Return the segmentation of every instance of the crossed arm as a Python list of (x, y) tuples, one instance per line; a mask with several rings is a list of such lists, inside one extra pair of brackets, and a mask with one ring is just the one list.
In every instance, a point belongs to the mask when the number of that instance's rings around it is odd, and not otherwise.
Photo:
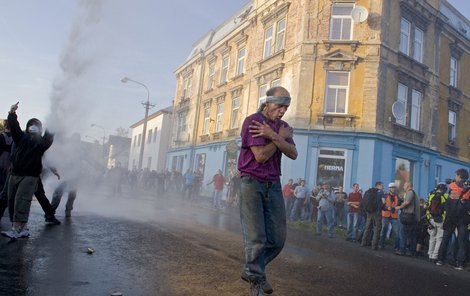
[(284, 154), (288, 157), (294, 160), (296, 159), (298, 154), (295, 145), (289, 143), (285, 139), (292, 138), (293, 134), (293, 128), (284, 126), (280, 128), (279, 133), (276, 133), (269, 125), (265, 123), (261, 123), (257, 121), (253, 121), (251, 125), (249, 125), (249, 130), (250, 134), (254, 137), (263, 137), (272, 141), (266, 145), (262, 146), (254, 146), (250, 147), (250, 148), (254, 155), (257, 162), (261, 163), (265, 163), (269, 158), (273, 156), (278, 149)]

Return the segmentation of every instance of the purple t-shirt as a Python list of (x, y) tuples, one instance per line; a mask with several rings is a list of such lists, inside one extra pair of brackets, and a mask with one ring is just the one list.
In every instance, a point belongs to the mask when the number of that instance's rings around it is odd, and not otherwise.
[[(266, 122), (277, 134), (282, 126), (290, 126), (284, 121), (280, 120), (272, 121), (266, 118), (263, 114), (259, 112), (249, 116), (244, 120), (241, 131), (241, 139), (242, 141), (240, 154), (238, 162), (238, 169), (241, 173), (241, 176), (251, 176), (260, 181), (278, 181), (281, 174), (281, 162), (282, 152), (278, 149), (272, 157), (262, 164), (257, 162), (250, 148), (252, 146), (264, 146), (270, 143), (271, 140), (261, 137), (252, 137), (252, 135), (249, 131), (249, 125), (251, 125), (253, 120), (260, 122)], [(286, 141), (291, 144), (295, 144), (292, 138), (288, 138)]]

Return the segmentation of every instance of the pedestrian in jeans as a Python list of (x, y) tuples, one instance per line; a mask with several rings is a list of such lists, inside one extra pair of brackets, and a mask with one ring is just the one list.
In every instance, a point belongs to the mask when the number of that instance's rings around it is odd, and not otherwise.
[(360, 204), (362, 199), (362, 195), (360, 191), (359, 184), (355, 182), (352, 187), (352, 191), (349, 195), (347, 201), (348, 207), (349, 207), (348, 211), (347, 222), (347, 231), (346, 240), (348, 241), (355, 242), (357, 238), (358, 223), (360, 216)]
[(316, 235), (321, 235), (322, 233), (323, 220), (326, 219), (327, 227), (328, 237), (333, 238), (334, 228), (334, 211), (335, 209), (334, 204), (336, 197), (334, 193), (330, 188), (330, 184), (326, 182), (322, 184), (322, 188), (318, 194), (316, 198), (319, 204), (318, 207), (317, 220), (316, 231)]
[(266, 277), (266, 266), (282, 251), (286, 237), (286, 215), (280, 180), (281, 170), (281, 158), (283, 154), (292, 159), (297, 159), (297, 152), (293, 138), (293, 129), (281, 119), (287, 110), (291, 100), (289, 92), (284, 87), (274, 87), (266, 92), (267, 97), (265, 103), (261, 104), (259, 111), (245, 118), (241, 130), (241, 147), (238, 166), (241, 176), (240, 214), (245, 254), (245, 261), (241, 278), (250, 283), (250, 295), (258, 295), (271, 294), (273, 290)]
[[(397, 210), (401, 210), (400, 217), (401, 228), (400, 239), (400, 249), (395, 253), (398, 255), (406, 255), (406, 245), (409, 240), (409, 249), (412, 256), (416, 255), (417, 228), (420, 217), (419, 206), (419, 199), (413, 189), (413, 184), (410, 182), (405, 182), (404, 185), (405, 195), (403, 203), (395, 208)], [(414, 220), (405, 220), (403, 215), (409, 215), (413, 216)]]
[(306, 199), (308, 194), (308, 190), (305, 186), (305, 181), (301, 180), (299, 185), (295, 188), (294, 193), (295, 199), (293, 207), (291, 214), (291, 220), (294, 221), (300, 220), (303, 216), (304, 208), (305, 205), (306, 207)]
[(210, 185), (212, 183), (214, 184), (213, 199), (213, 207), (217, 209), (219, 209), (222, 207), (221, 203), (222, 199), (222, 195), (224, 188), (225, 183), (225, 179), (223, 175), (221, 170), (219, 169), (217, 172), (213, 177), (212, 181), (206, 185)]

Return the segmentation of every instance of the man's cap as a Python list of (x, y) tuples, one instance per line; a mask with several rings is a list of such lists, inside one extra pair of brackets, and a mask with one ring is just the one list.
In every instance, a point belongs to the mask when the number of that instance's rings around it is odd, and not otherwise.
[(392, 183), (389, 183), (388, 187), (391, 188), (396, 188), (396, 186), (394, 182), (390, 182)]

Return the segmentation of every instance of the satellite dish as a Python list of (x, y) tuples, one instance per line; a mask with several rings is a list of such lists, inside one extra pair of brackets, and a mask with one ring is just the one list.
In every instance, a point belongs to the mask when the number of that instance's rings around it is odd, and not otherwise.
[(392, 113), (396, 120), (401, 120), (405, 117), (406, 113), (405, 105), (404, 102), (398, 100), (394, 102), (392, 106)]
[(361, 23), (368, 19), (368, 11), (365, 7), (361, 6), (357, 6), (353, 8), (351, 12), (351, 16), (354, 22), (359, 23)]

